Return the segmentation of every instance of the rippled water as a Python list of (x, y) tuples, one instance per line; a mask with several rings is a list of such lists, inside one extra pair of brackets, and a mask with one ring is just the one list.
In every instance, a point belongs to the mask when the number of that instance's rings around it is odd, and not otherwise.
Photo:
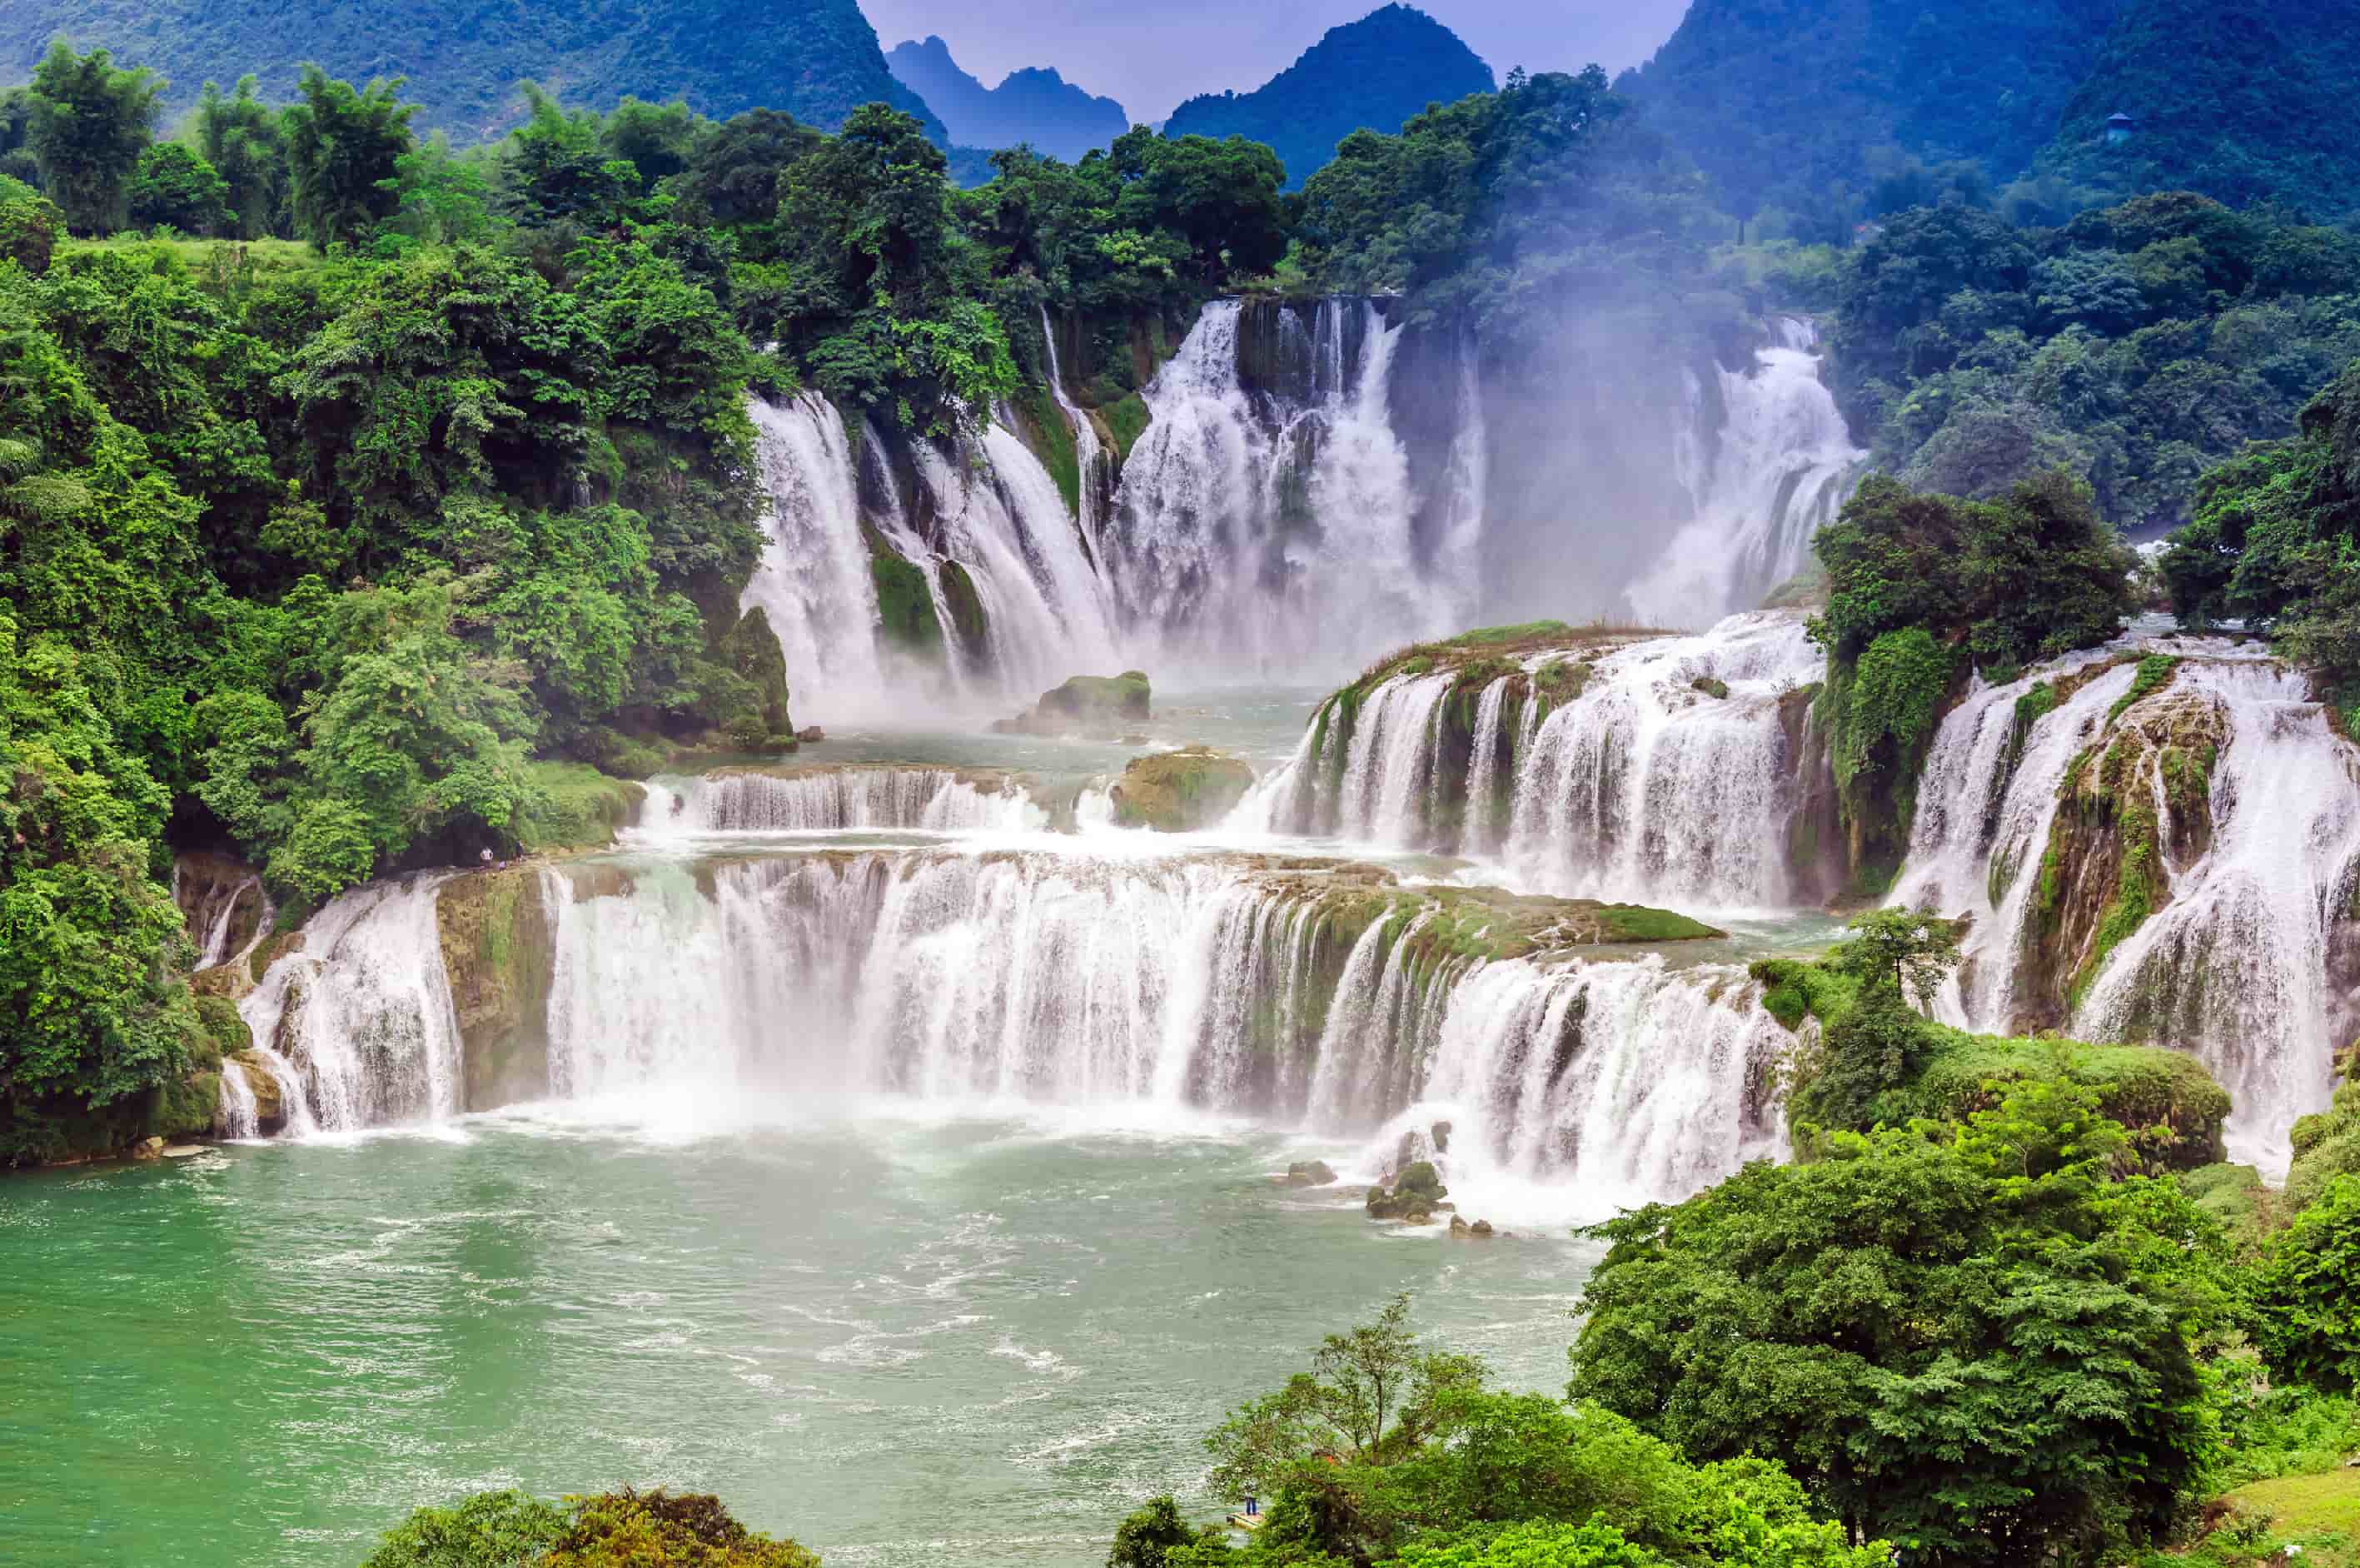
[(160, 1166), (53, 1172), (0, 1185), (0, 1563), (235, 1568), (355, 1563), (412, 1506), (508, 1484), (551, 1495), (633, 1482), (716, 1490), (752, 1525), (794, 1535), (837, 1564), (1098, 1564), (1115, 1521), (1142, 1497), (1169, 1488), (1204, 1515), (1202, 1436), (1231, 1405), (1281, 1383), (1322, 1334), (1367, 1318), (1395, 1290), (1413, 1290), (1421, 1324), (1486, 1356), (1516, 1386), (1560, 1388), (1573, 1304), (1595, 1249), (1553, 1224), (1489, 1246), (1365, 1223), (1350, 1189), (1291, 1193), (1269, 1177), (1308, 1147), (1237, 1125), (1148, 1130), (1035, 1117), (927, 1122), (866, 1110), (858, 1123), (714, 1131), (716, 1106), (636, 1106), (630, 1128), (525, 1116), (467, 1119), (441, 1134), (228, 1149)]

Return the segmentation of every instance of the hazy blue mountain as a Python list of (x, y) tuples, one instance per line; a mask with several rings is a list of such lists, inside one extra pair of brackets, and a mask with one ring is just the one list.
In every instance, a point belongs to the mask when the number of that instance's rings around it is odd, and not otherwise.
[(606, 109), (627, 93), (655, 102), (679, 97), (715, 119), (764, 105), (832, 130), (859, 103), (883, 100), (918, 115), (937, 141), (948, 142), (939, 119), (889, 71), (875, 34), (854, 0), (668, 0), (657, 6), (628, 0), (536, 0), (530, 5), (478, 5), (460, 0), (288, 0), (264, 6), (244, 0), (10, 0), (0, 6), (0, 85), (25, 81), (52, 37), (62, 36), (82, 49), (106, 46), (122, 63), (148, 65), (172, 81), (168, 102), (175, 112), (191, 104), (208, 77), (226, 84), (250, 71), (273, 100), (291, 97), (301, 63), (314, 60), (333, 74), (362, 82), (375, 76), (406, 78), (405, 96), (422, 105), (419, 122), (467, 140), (497, 134), (522, 116), (515, 83), (532, 78), (570, 103)]
[(922, 41), (902, 41), (885, 57), (894, 76), (939, 114), (954, 141), (965, 147), (996, 148), (1028, 143), (1037, 150), (1072, 162), (1092, 148), (1104, 148), (1130, 127), (1121, 104), (1065, 82), (1054, 68), (1030, 68), (1011, 72), (995, 88), (989, 88), (958, 66), (943, 38), (932, 35)]
[(1447, 103), (1495, 89), (1493, 72), (1451, 30), (1420, 10), (1395, 3), (1329, 31), (1291, 66), (1252, 93), (1197, 96), (1181, 103), (1164, 126), (1166, 135), (1240, 136), (1273, 146), (1295, 187), (1332, 157), (1335, 145), (1356, 128), (1390, 132), (1434, 102)]

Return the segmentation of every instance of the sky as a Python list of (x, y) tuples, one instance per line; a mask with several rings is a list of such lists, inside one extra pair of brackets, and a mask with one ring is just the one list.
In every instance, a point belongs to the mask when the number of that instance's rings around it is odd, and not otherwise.
[[(1022, 66), (1054, 66), (1067, 81), (1121, 102), (1134, 122), (1161, 120), (1182, 100), (1200, 93), (1253, 89), (1284, 69), (1330, 27), (1364, 16), (1382, 0), (1196, 0), (1182, 5), (1142, 6), (1133, 0), (1030, 0), (1019, 5), (978, 5), (971, 0), (860, 0), (883, 48), (934, 33), (944, 37), (959, 65), (990, 87)], [(1613, 71), (1643, 61), (1671, 33), (1688, 0), (1412, 0), (1459, 35), (1502, 78), (1519, 63), (1530, 71), (1569, 70), (1595, 61)]]

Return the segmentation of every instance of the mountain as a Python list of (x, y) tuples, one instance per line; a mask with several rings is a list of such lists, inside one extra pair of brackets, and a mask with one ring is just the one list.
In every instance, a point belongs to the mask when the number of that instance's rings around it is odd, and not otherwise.
[(1289, 68), (1252, 93), (1198, 96), (1182, 103), (1164, 125), (1166, 136), (1201, 135), (1219, 138), (1237, 134), (1270, 145), (1277, 151), (1295, 187), (1328, 161), (1338, 142), (1357, 128), (1390, 133), (1434, 102), (1448, 103), (1496, 87), (1492, 72), (1453, 32), (1423, 12), (1396, 3), (1329, 31)]
[[(2297, 10), (2270, 0), (2136, 0), (2106, 37), (2091, 70), (2064, 107), (2061, 126), (2042, 165), (2083, 184), (2115, 190), (2191, 189), (2235, 204), (2273, 198), (2307, 209), (2317, 221), (2334, 221), (2360, 208), (2360, 147), (2350, 135), (2352, 103), (2360, 93), (2360, 0), (2318, 0)], [(2125, 142), (2109, 144), (2104, 123), (2118, 112), (2136, 121)]]
[(1923, 0), (1903, 6), (1878, 0), (1696, 0), (1679, 27), (1650, 62), (1619, 80), (1617, 88), (1646, 104), (1651, 120), (1694, 156), (1730, 210), (1746, 215), (1764, 204), (1799, 206), (1835, 187), (1863, 188), (1878, 164), (1899, 151), (1930, 163), (1972, 159), (1995, 181), (2015, 178), (2056, 135), (2060, 114), (2097, 60), (2109, 30), (2131, 0)]
[(1110, 97), (1095, 96), (1063, 79), (1054, 68), (1030, 68), (1009, 73), (997, 88), (989, 88), (956, 64), (943, 38), (931, 35), (922, 41), (902, 41), (884, 57), (896, 80), (922, 97), (940, 115), (954, 141), (968, 147), (1000, 148), (1022, 143), (1070, 162), (1094, 148), (1103, 148), (1130, 128), (1124, 107)]
[(0, 85), (24, 82), (55, 35), (84, 49), (106, 46), (122, 64), (147, 65), (170, 79), (168, 114), (188, 108), (208, 77), (226, 83), (251, 71), (271, 100), (290, 99), (303, 61), (358, 82), (376, 76), (406, 78), (405, 97), (422, 105), (417, 123), (466, 142), (497, 134), (522, 116), (516, 82), (533, 79), (570, 104), (606, 109), (626, 94), (657, 102), (683, 97), (697, 112), (721, 119), (757, 106), (781, 109), (808, 123), (833, 130), (858, 104), (881, 99), (917, 115), (938, 143), (949, 142), (939, 119), (889, 71), (875, 34), (854, 0), (772, 0), (755, 7), (732, 0), (535, 0), (530, 5), (474, 5), (465, 0), (286, 0), (265, 7), (246, 0), (13, 0), (0, 6)]

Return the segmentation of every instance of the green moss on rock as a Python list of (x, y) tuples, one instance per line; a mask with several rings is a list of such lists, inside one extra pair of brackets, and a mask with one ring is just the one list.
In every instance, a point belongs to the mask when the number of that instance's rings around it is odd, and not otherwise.
[(1046, 735), (1111, 734), (1146, 722), (1152, 714), (1152, 688), (1148, 676), (1136, 670), (1110, 677), (1076, 676), (1043, 694), (1033, 709), (994, 726), (1003, 733)]
[(1241, 759), (1210, 748), (1199, 746), (1134, 758), (1109, 791), (1117, 824), (1165, 832), (1191, 832), (1211, 826), (1229, 814), (1253, 784), (1253, 769)]
[(928, 662), (939, 662), (944, 654), (944, 635), (923, 570), (897, 552), (883, 534), (873, 527), (863, 526), (862, 534), (869, 554), (871, 580), (878, 598), (880, 634), (888, 643)]
[(541, 877), (537, 867), (512, 866), (464, 875), (443, 885), (438, 891), (436, 913), (442, 954), (464, 1045), (465, 1108), (478, 1110), (547, 1095), (550, 1086), (546, 1015), (554, 962), (550, 914), (544, 907)]
[(604, 848), (612, 843), (617, 833), (629, 822), (646, 793), (644, 786), (634, 781), (610, 778), (587, 764), (539, 760), (526, 766), (538, 797), (514, 825), (519, 844), (527, 854)]

